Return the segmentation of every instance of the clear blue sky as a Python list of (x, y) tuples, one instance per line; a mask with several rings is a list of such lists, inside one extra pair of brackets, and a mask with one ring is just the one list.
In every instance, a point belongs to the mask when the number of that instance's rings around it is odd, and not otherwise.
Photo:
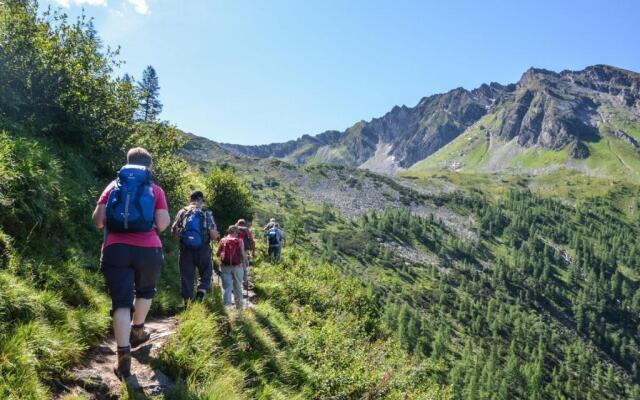
[(187, 131), (219, 141), (246, 144), (258, 144), (286, 140), (331, 129), (343, 130), (359, 120), (380, 116), (396, 105), (414, 106), (421, 97), (459, 87), (474, 88), (485, 82), (515, 83), (526, 69), (533, 66), (555, 70), (578, 69), (597, 63), (605, 63), (640, 72), (640, 1), (549, 1), (453, 1), (299, 0), (265, 1), (229, 0), (43, 0), (41, 4), (61, 4), (72, 17), (85, 7), (87, 15), (95, 17), (95, 25), (106, 44), (122, 47), (123, 70), (138, 78), (146, 65), (152, 64), (159, 74), (164, 111), (161, 116)]

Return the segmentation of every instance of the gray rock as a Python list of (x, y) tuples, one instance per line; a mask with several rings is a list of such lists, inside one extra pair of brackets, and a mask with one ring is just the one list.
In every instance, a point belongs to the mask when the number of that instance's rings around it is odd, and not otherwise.
[(579, 141), (575, 141), (570, 145), (569, 149), (569, 153), (572, 158), (577, 159), (583, 159), (587, 158), (590, 154), (590, 152), (587, 146), (583, 143)]

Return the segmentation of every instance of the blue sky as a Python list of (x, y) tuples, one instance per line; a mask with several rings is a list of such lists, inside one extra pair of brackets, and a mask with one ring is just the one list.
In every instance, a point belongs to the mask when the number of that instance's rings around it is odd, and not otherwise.
[(592, 64), (605, 63), (640, 72), (640, 1), (572, 1), (475, 1), (283, 0), (261, 1), (234, 0), (44, 0), (40, 4), (62, 6), (73, 17), (84, 7), (86, 14), (95, 18), (95, 24), (105, 44), (121, 47), (121, 58), (126, 61), (122, 72), (129, 72), (137, 79), (146, 65), (152, 64), (158, 72), (164, 109), (161, 116), (187, 131), (219, 141), (246, 144), (258, 144), (290, 140), (305, 134), (316, 134), (329, 129), (343, 130), (360, 120), (381, 116), (395, 105), (415, 105), (421, 97), (459, 87), (474, 88), (485, 82), (514, 83), (528, 67), (533, 66), (555, 70), (580, 69)]

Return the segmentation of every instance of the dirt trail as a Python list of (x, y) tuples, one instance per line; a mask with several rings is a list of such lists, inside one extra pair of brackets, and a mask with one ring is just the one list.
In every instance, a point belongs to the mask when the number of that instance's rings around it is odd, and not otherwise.
[[(64, 381), (59, 384), (62, 390), (55, 398), (59, 399), (70, 394), (82, 395), (88, 399), (103, 400), (117, 399), (121, 397), (123, 389), (121, 382), (114, 374), (113, 369), (116, 363), (115, 342), (112, 334), (106, 338), (96, 347), (87, 354), (84, 362), (70, 371)], [(132, 350), (132, 363), (131, 376), (124, 380), (130, 391), (140, 392), (147, 396), (156, 396), (169, 393), (176, 384), (160, 370), (151, 366), (152, 362), (158, 355), (160, 350), (171, 336), (176, 332), (177, 320), (173, 317), (149, 319), (145, 324), (145, 328), (151, 332), (151, 339), (139, 347)], [(255, 307), (257, 297), (250, 284), (249, 290), (243, 290), (244, 309)], [(207, 292), (207, 296), (221, 295), (220, 291)], [(214, 283), (222, 288), (221, 279), (216, 276)]]
[[(81, 394), (91, 399), (118, 399), (122, 394), (122, 388), (120, 380), (114, 375), (113, 368), (116, 363), (115, 340), (111, 334), (88, 354), (84, 362), (69, 372), (64, 396), (70, 393)], [(166, 393), (171, 390), (174, 384), (169, 378), (160, 371), (151, 367), (150, 361), (157, 356), (159, 351), (171, 335), (175, 333), (177, 323), (174, 317), (153, 319), (145, 323), (145, 327), (152, 333), (150, 340), (132, 351), (132, 375), (126, 379), (127, 386), (135, 391), (139, 391), (151, 396)]]

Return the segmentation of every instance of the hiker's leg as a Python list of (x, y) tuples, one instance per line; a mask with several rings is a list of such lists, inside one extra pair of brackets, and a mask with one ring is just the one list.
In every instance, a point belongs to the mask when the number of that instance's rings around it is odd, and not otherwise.
[(213, 265), (211, 257), (211, 251), (209, 245), (205, 245), (203, 249), (200, 250), (200, 254), (198, 266), (199, 272), (199, 278), (198, 291), (205, 293), (210, 288), (212, 280), (213, 269)]
[(131, 308), (117, 308), (113, 313), (113, 324), (114, 336), (116, 343), (118, 347), (125, 347), (130, 345), (131, 316)]
[(114, 244), (104, 249), (101, 259), (101, 270), (104, 276), (112, 302), (112, 313), (114, 334), (116, 341), (118, 347), (125, 347), (130, 345), (129, 339), (131, 320), (131, 315), (134, 309), (134, 270), (131, 265), (131, 257), (130, 246), (122, 244)]
[(223, 266), (221, 267), (222, 275), (223, 297), (223, 301), (225, 305), (232, 305), (232, 288), (233, 284), (232, 269), (235, 267)]
[(275, 246), (275, 258), (276, 262), (279, 262), (281, 257), (281, 247), (279, 244), (276, 248)]
[(137, 326), (143, 324), (144, 324), (147, 315), (151, 307), (152, 299), (148, 299), (139, 297), (136, 297), (134, 302), (135, 310), (133, 316), (132, 324)]
[(271, 262), (274, 258), (275, 247), (271, 246), (269, 246), (268, 249), (268, 256)]
[(243, 309), (243, 302), (242, 287), (244, 271), (242, 267), (238, 266), (233, 268), (233, 291), (236, 309)]
[(137, 326), (144, 324), (154, 296), (156, 292), (156, 286), (163, 264), (164, 256), (161, 248), (146, 248), (138, 247), (131, 251), (135, 254), (134, 260), (135, 278), (135, 292), (136, 296), (135, 303), (135, 310), (133, 316), (133, 324)]
[(187, 300), (192, 298), (193, 294), (193, 290), (195, 270), (196, 267), (194, 261), (194, 257), (193, 250), (182, 247), (180, 253), (179, 264), (181, 284), (181, 295), (183, 299)]

